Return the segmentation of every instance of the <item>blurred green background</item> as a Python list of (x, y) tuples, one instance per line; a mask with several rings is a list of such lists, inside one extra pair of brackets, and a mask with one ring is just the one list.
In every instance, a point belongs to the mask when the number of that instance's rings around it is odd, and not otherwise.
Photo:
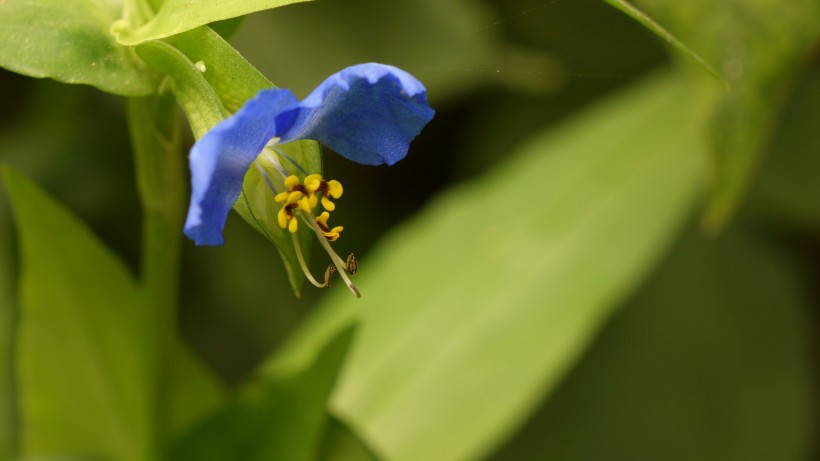
[[(363, 299), (358, 306), (339, 285), (327, 292), (305, 288), (301, 299), (294, 298), (275, 247), (234, 214), (228, 219), (224, 247), (200, 248), (185, 240), (179, 318), (181, 336), (227, 386), (235, 389), (254, 376), (281, 373), (293, 356), (326, 342), (323, 323), (339, 331), (349, 315), (362, 319), (328, 408), (384, 459), (587, 460), (810, 460), (820, 456), (817, 435), (817, 308), (820, 297), (820, 70), (817, 5), (808, 1), (787, 14), (777, 2), (700, 1), (672, 6), (653, 1), (637, 3), (735, 84), (732, 93), (640, 24), (606, 3), (596, 0), (512, 1), (490, 0), (327, 0), (291, 6), (249, 16), (230, 42), (273, 82), (303, 97), (329, 73), (353, 63), (375, 61), (400, 66), (424, 82), (437, 116), (412, 145), (409, 157), (390, 169), (355, 165), (325, 151), (325, 176), (341, 180), (346, 189), (333, 221), (346, 227), (337, 252), (357, 254)], [(0, 160), (28, 175), (85, 222), (137, 273), (141, 219), (122, 99), (85, 87), (31, 79), (0, 70)], [(0, 378), (0, 446), (11, 446), (15, 431), (12, 368), (17, 244), (6, 195), (0, 195)], [(742, 202), (721, 233), (707, 237), (723, 178), (749, 176)], [(360, 451), (327, 447), (326, 459), (364, 459)], [(306, 325), (280, 356), (271, 357), (301, 325)], [(327, 264), (316, 250), (314, 274)]]

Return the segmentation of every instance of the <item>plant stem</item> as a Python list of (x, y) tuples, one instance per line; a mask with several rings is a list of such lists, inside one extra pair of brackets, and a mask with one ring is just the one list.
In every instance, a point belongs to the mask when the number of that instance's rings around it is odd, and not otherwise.
[(146, 295), (152, 321), (151, 337), (155, 351), (156, 375), (154, 381), (157, 391), (156, 407), (157, 437), (164, 432), (165, 377), (176, 338), (176, 320), (182, 227), (185, 193), (178, 112), (173, 98), (168, 94), (161, 96), (153, 96), (129, 99), (128, 108), (129, 129), (134, 153), (137, 185), (142, 205), (143, 223), (141, 279)]

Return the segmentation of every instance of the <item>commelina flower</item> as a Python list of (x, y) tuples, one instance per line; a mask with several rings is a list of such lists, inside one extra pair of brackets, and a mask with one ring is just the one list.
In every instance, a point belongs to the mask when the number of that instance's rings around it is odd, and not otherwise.
[[(324, 284), (317, 282), (306, 267), (296, 240), (296, 232), (300, 222), (313, 228), (349, 288), (358, 296), (358, 291), (344, 272), (345, 264), (328, 244), (339, 238), (342, 227), (328, 225), (328, 219), (343, 191), (342, 184), (334, 180), (326, 181), (319, 173), (306, 171), (276, 146), (305, 139), (318, 141), (349, 160), (368, 165), (394, 164), (406, 156), (410, 142), (433, 117), (434, 112), (427, 104), (425, 87), (409, 73), (388, 65), (372, 63), (352, 66), (330, 76), (301, 102), (288, 89), (269, 89), (261, 91), (234, 114), (217, 125), (197, 141), (190, 153), (192, 194), (184, 232), (198, 245), (219, 245), (223, 243), (222, 231), (229, 212), (241, 193), (246, 172), (255, 164), (263, 175), (281, 207), (278, 212), (278, 224), (291, 233), (299, 261), (309, 280), (316, 286), (329, 286), (329, 270)], [(264, 155), (282, 176), (281, 190), (277, 189), (257, 159)], [(296, 166), (300, 174), (291, 174), (277, 159), (283, 158)]]

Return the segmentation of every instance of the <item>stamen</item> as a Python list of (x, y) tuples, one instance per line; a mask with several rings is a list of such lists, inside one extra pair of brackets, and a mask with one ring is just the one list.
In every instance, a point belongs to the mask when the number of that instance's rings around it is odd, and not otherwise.
[(312, 227), (318, 239), (330, 257), (335, 267), (336, 265), (336, 270), (343, 279), (345, 283), (350, 290), (357, 298), (361, 298), (361, 294), (357, 288), (350, 279), (345, 269), (345, 264), (332, 248), (327, 239), (323, 234), (322, 230), (316, 222), (312, 215), (306, 215), (306, 213), (300, 213), (300, 214), (305, 222)]
[(256, 161), (254, 161), (254, 164), (267, 182), (267, 184), (273, 193), (276, 194), (278, 193), (267, 174), (263, 167)]
[(281, 150), (273, 146), (269, 147), (275, 151), (275, 152), (289, 161), (305, 175), (308, 175), (308, 172), (297, 162), (291, 157), (285, 153)]
[(268, 150), (272, 147), (267, 146), (263, 149), (262, 153), (275, 167), (280, 173), (285, 178), (289, 176), (289, 174), (280, 164), (274, 157), (272, 157)]
[(325, 272), (325, 285), (328, 289), (329, 288), (331, 287), (331, 283), (332, 277), (335, 272), (335, 268), (332, 264), (327, 267), (327, 268)]
[(301, 251), (298, 241), (295, 234), (291, 233), (292, 242), (294, 246), (298, 261), (304, 273), (308, 279), (312, 284), (318, 288), (323, 288), (330, 285), (326, 275), (326, 284), (321, 284), (317, 282), (308, 269), (303, 257)]

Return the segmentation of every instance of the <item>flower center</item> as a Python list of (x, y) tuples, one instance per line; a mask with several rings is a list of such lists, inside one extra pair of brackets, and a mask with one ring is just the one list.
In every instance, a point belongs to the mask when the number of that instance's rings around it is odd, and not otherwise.
[[(350, 265), (351, 254), (345, 262), (338, 256), (329, 243), (337, 240), (343, 229), (342, 225), (331, 227), (328, 223), (330, 212), (335, 210), (336, 206), (332, 199), (339, 199), (343, 193), (341, 182), (334, 180), (325, 181), (320, 174), (310, 174), (295, 161), (280, 150), (269, 144), (260, 155), (265, 157), (283, 177), (284, 190), (278, 192), (265, 169), (258, 160), (254, 162), (271, 190), (275, 194), (274, 201), (282, 205), (277, 215), (277, 221), (280, 227), (289, 231), (299, 263), (308, 280), (315, 286), (322, 288), (329, 287), (334, 273), (338, 272), (352, 293), (358, 298), (362, 295), (348, 277), (356, 272), (356, 265)], [(320, 283), (312, 276), (302, 255), (297, 236), (300, 220), (314, 231), (320, 243), (326, 251), (332, 262), (325, 274), (325, 283)], [(305, 176), (301, 179), (298, 175), (288, 173), (270, 151), (286, 159), (298, 168)], [(321, 203), (322, 210), (317, 217), (314, 212), (319, 209)]]

